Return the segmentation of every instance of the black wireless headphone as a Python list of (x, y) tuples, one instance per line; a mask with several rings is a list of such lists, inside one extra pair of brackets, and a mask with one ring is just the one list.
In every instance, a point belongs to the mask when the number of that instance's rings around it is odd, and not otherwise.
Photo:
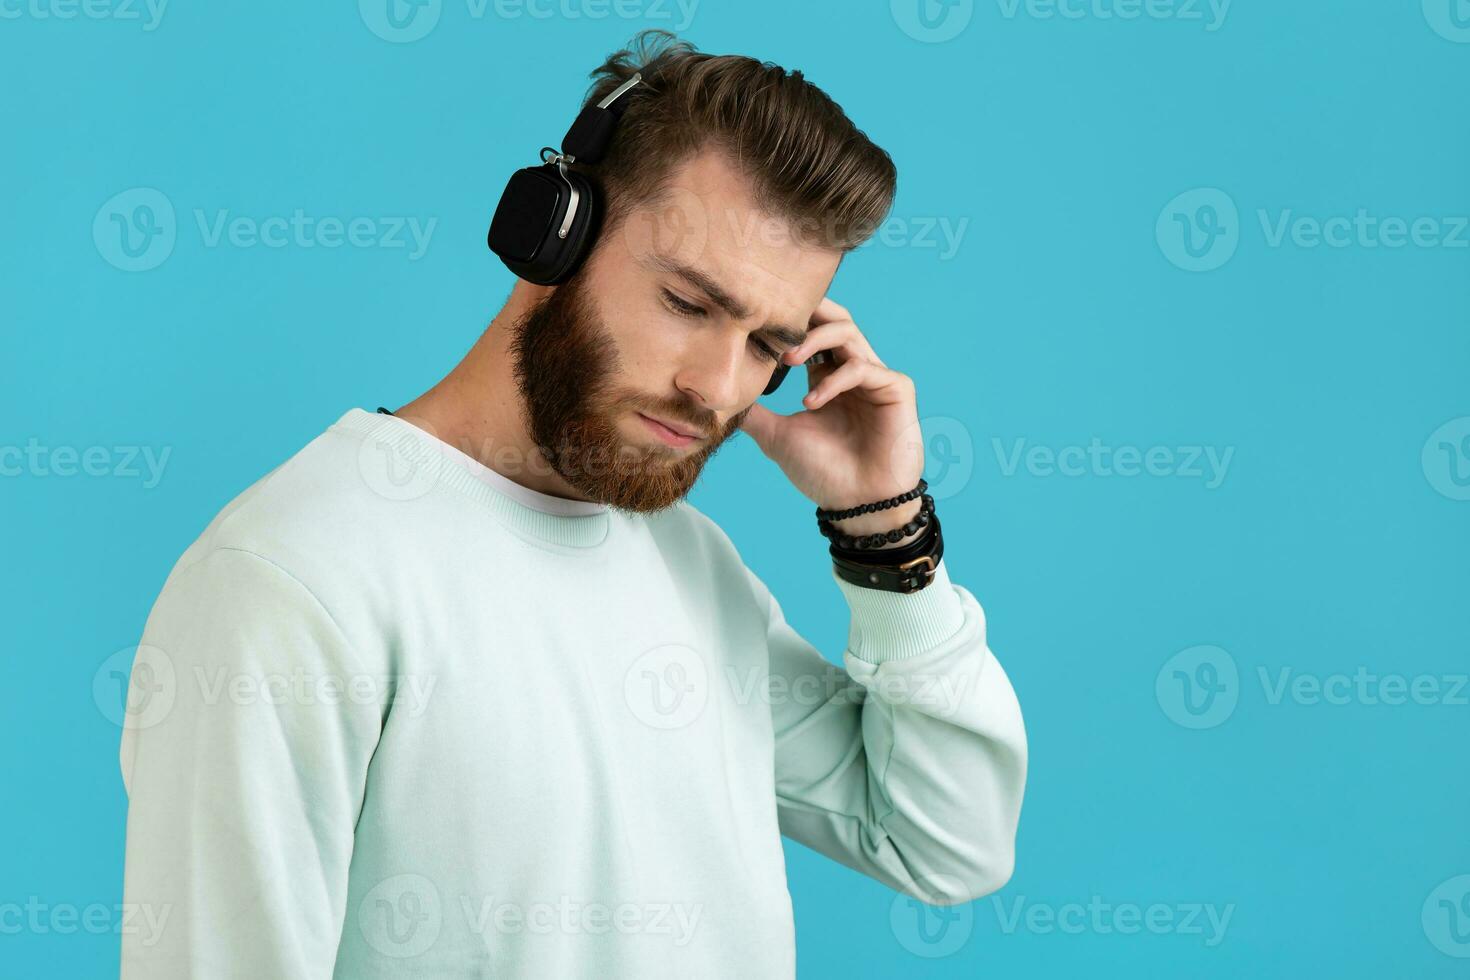
[[(643, 79), (637, 72), (600, 102), (583, 108), (563, 138), (561, 151), (549, 146), (541, 148), (542, 165), (518, 169), (509, 180), (493, 216), (487, 236), (487, 245), (516, 276), (546, 286), (565, 282), (584, 260), (601, 226), (605, 204), (597, 184), (582, 173), (567, 169), (566, 163), (594, 164), (602, 160), (628, 101), (619, 99)], [(778, 364), (762, 395), (770, 395), (778, 389), (792, 365)], [(805, 363), (821, 363), (830, 359), (820, 351)]]

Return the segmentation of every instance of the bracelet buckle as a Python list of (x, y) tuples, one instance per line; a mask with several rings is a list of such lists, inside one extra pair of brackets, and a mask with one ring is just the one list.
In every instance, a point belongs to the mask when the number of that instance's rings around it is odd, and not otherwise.
[[(937, 565), (934, 556), (930, 553), (902, 563), (898, 566), (902, 571), (914, 573), (912, 581), (916, 590), (929, 582), (936, 573)], [(920, 564), (927, 564), (926, 568), (916, 569)]]
[(909, 571), (921, 563), (927, 563), (928, 567), (921, 573), (928, 577), (932, 577), (935, 573), (937, 566), (935, 561), (932, 555), (924, 555), (901, 564), (897, 567), (905, 571)]

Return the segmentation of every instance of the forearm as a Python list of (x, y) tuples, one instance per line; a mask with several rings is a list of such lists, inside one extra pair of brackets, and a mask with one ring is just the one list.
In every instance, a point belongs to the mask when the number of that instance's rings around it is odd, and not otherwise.
[[(971, 593), (951, 583), (942, 560), (931, 583), (919, 592), (901, 594), (866, 588), (835, 578), (852, 611), (844, 672), (848, 689), (812, 710), (791, 706), (777, 711), (778, 792), (782, 833), (909, 894), (938, 905), (967, 901), (1002, 887), (1013, 868), (1015, 836), (1026, 778), (1026, 739), (1020, 710), (1008, 679), (986, 644), (984, 614)], [(797, 672), (821, 670), (824, 665), (777, 615), (773, 623), (773, 671), (794, 685)]]

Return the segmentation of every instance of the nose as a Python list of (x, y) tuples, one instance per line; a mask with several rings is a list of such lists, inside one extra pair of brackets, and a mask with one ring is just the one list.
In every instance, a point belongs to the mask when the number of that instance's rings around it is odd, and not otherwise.
[(722, 419), (744, 408), (745, 389), (752, 380), (743, 372), (747, 366), (745, 345), (749, 342), (742, 331), (735, 330), (736, 336), (724, 336), (703, 344), (691, 345), (687, 353), (689, 359), (676, 376), (676, 386), (705, 409), (719, 414)]

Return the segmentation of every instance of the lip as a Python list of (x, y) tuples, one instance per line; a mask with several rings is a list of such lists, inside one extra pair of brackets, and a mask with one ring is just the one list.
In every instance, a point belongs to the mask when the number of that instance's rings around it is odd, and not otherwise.
[(651, 432), (667, 444), (672, 446), (683, 447), (697, 441), (698, 437), (637, 411), (637, 414)]

